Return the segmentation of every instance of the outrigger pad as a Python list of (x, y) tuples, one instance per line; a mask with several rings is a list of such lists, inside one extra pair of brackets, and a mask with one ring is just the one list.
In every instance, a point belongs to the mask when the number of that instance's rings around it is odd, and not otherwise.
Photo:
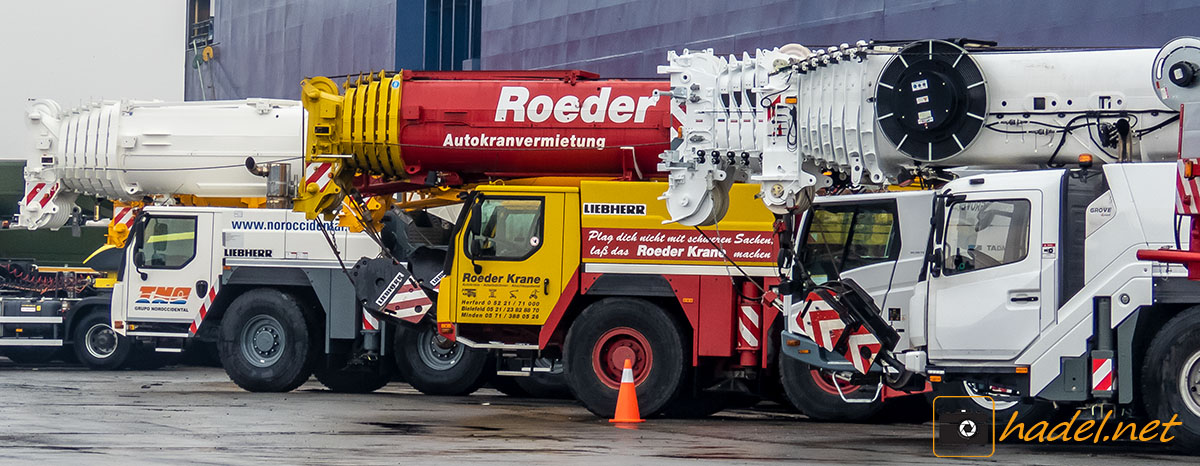
[(361, 258), (349, 272), (354, 284), (357, 298), (366, 310), (376, 313), (380, 313), (396, 294), (410, 279), (411, 274), (405, 265), (397, 264), (388, 258)]

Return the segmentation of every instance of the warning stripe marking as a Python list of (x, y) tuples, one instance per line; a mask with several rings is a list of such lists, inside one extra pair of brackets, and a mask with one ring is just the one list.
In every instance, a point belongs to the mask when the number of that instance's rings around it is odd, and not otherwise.
[[(798, 315), (796, 322), (805, 333), (819, 346), (827, 351), (834, 352), (834, 348), (845, 330), (845, 324), (835, 310), (827, 303), (814, 293), (810, 293), (806, 304), (808, 311), (801, 320)], [(877, 338), (860, 325), (847, 340), (847, 348), (841, 355), (855, 367), (860, 373), (866, 373), (870, 368), (882, 347)], [(864, 349), (868, 350), (864, 357)]]
[(1095, 391), (1112, 391), (1112, 359), (1107, 358), (1103, 359), (1092, 359), (1092, 375), (1093, 385), (1092, 389)]
[(758, 348), (759, 344), (759, 339), (757, 335), (759, 330), (758, 317), (758, 313), (750, 306), (741, 306), (742, 313), (739, 322), (739, 327), (740, 347)]
[(46, 183), (39, 183), (34, 185), (34, 186), (27, 194), (25, 199), (25, 203), (27, 204), (31, 203), (36, 196), (40, 191), (42, 189), (46, 186)]
[(366, 312), (363, 312), (363, 326), (364, 330), (379, 330), (379, 321), (373, 316)]
[(405, 319), (426, 314), (431, 308), (433, 303), (429, 296), (410, 279), (396, 293), (383, 308), (384, 312), (396, 318)]
[(131, 227), (136, 217), (136, 209), (131, 207), (121, 207), (117, 209), (112, 221), (113, 224), (124, 224)]
[(41, 182), (34, 185), (32, 189), (26, 194), (24, 204), (27, 205), (36, 204), (44, 208), (53, 198), (57, 192), (58, 188), (58, 182), (53, 184)]
[(306, 166), (306, 183), (311, 184), (316, 184), (323, 191), (332, 180), (332, 163), (313, 163)]
[(216, 296), (216, 287), (210, 287), (208, 295), (200, 307), (197, 316), (189, 327), (189, 333), (195, 335), (207, 314), (208, 308), (209, 310)]

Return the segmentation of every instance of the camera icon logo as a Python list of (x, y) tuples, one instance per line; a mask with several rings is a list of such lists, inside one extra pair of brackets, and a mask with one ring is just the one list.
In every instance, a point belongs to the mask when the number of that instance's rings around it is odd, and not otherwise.
[[(933, 403), (933, 422), (934, 426), (933, 451), (935, 456), (963, 458), (970, 457), (991, 457), (995, 451), (995, 425), (994, 400), (987, 396), (938, 396)], [(988, 409), (983, 406), (993, 407)]]

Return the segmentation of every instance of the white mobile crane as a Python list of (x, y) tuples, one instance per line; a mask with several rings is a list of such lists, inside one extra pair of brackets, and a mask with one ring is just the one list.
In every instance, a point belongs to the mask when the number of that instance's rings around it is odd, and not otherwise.
[[(132, 332), (129, 340), (113, 331), (110, 324), (110, 299), (123, 245), (142, 205), (218, 205), (256, 207), (266, 202), (267, 181), (246, 171), (243, 162), (248, 155), (268, 163), (300, 165), (303, 110), (297, 102), (256, 99), (252, 100), (198, 103), (102, 102), (66, 110), (50, 99), (32, 102), (26, 109), (27, 132), (31, 145), (25, 171), (25, 195), (21, 198), (18, 228), (55, 230), (67, 225), (82, 226), (84, 213), (74, 204), (80, 195), (114, 202), (106, 242), (79, 268), (46, 267), (27, 260), (7, 260), (0, 264), (0, 298), (4, 311), (0, 321), (0, 345), (10, 357), (23, 360), (42, 360), (62, 346), (72, 346), (78, 359), (91, 368), (114, 368), (123, 365), (135, 346), (162, 352), (179, 352), (180, 345), (154, 345), (163, 332)], [(162, 358), (144, 354), (135, 358), (139, 364)], [(148, 345), (135, 345), (137, 339)]]
[[(1200, 288), (1177, 263), (1197, 264), (1190, 235), (1181, 235), (1173, 206), (1182, 214), (1194, 213), (1192, 119), (1179, 117), (1179, 109), (1197, 98), (1195, 82), (1200, 41), (1183, 37), (1157, 50), (1007, 50), (955, 41), (845, 45), (813, 54), (795, 47), (724, 59), (703, 51), (669, 55), (673, 98), (687, 113), (683, 130), (685, 145), (664, 155), (663, 168), (673, 171), (665, 198), (675, 220), (700, 225), (720, 218), (725, 183), (742, 178), (762, 184), (762, 200), (780, 215), (808, 213), (813, 194), (947, 177), (945, 167), (983, 167), (997, 171), (949, 180), (932, 194), (932, 206), (898, 211), (897, 221), (931, 224), (925, 245), (906, 245), (887, 278), (850, 277), (819, 283), (787, 249), (779, 259), (791, 278), (779, 287), (790, 322), (786, 354), (853, 379), (911, 388), (926, 379), (1003, 402), (1000, 408), (1041, 411), (1049, 404), (1167, 421), (1177, 414), (1176, 444), (1194, 446), (1200, 441)], [(883, 298), (915, 281), (911, 299), (901, 305)], [(1078, 154), (1079, 167), (1061, 168)], [(899, 194), (876, 194), (885, 199), (899, 199)], [(910, 254), (917, 260), (899, 268)]]

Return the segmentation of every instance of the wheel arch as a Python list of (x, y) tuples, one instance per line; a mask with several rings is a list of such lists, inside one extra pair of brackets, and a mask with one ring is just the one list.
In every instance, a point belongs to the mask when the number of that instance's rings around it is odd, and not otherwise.
[[(221, 278), (222, 284), (198, 331), (197, 337), (215, 339), (217, 329), (230, 305), (240, 296), (252, 290), (266, 288), (273, 289), (289, 294), (301, 302), (303, 310), (313, 319), (324, 319), (326, 310), (317, 294), (317, 286), (304, 270), (299, 268), (261, 267), (237, 267)], [(314, 328), (320, 330), (325, 327), (317, 324)]]
[(682, 336), (689, 359), (694, 352), (692, 347), (696, 328), (692, 326), (669, 281), (664, 276), (655, 274), (634, 274), (604, 273), (602, 274), (583, 274), (581, 288), (565, 311), (558, 323), (547, 346), (555, 346), (561, 350), (568, 330), (587, 308), (600, 301), (611, 298), (629, 298), (643, 300), (662, 309), (675, 320), (684, 331)]
[[(1200, 309), (1200, 304), (1175, 302), (1177, 303), (1163, 303), (1142, 307), (1136, 310), (1122, 322), (1116, 325), (1118, 357), (1117, 364), (1117, 379), (1119, 400), (1119, 404), (1132, 404), (1137, 410), (1141, 410), (1142, 400), (1141, 386), (1143, 381), (1146, 354), (1153, 341), (1165, 330), (1167, 322), (1182, 313), (1192, 309)], [(1123, 366), (1128, 368), (1132, 380), (1122, 384), (1121, 370)], [(1123, 352), (1127, 352), (1131, 361), (1124, 365), (1120, 359)]]
[(93, 296), (81, 299), (79, 302), (75, 303), (66, 317), (64, 333), (64, 341), (70, 343), (74, 344), (74, 332), (79, 322), (83, 320), (86, 316), (100, 309), (111, 310), (111, 295), (104, 295), (102, 296)]

